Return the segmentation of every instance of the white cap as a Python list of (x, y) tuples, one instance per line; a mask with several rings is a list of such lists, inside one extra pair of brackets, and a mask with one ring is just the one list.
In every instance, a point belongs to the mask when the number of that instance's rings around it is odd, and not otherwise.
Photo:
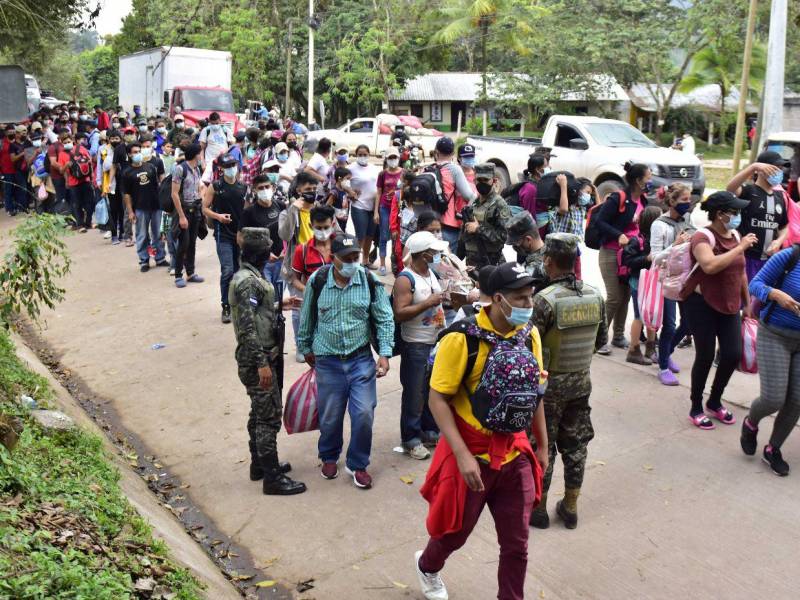
[(273, 159), (268, 161), (264, 164), (263, 169), (268, 169), (277, 166), (282, 166), (282, 163), (275, 159)]
[(173, 121), (175, 121), (180, 120), (185, 121), (184, 116), (181, 114), (179, 113), (174, 116)]
[(274, 151), (276, 155), (284, 151), (288, 152), (289, 148), (285, 142), (280, 142), (275, 145), (274, 150)]
[(413, 233), (407, 240), (404, 247), (405, 253), (410, 255), (417, 254), (429, 249), (439, 252), (445, 251), (449, 246), (447, 241), (438, 239), (433, 233), (425, 231)]

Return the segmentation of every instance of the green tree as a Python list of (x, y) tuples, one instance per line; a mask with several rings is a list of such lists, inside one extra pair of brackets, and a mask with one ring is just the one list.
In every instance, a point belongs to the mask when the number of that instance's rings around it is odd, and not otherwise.
[[(720, 98), (720, 113), (719, 118), (721, 142), (725, 144), (726, 129), (723, 125), (725, 121), (726, 105), (726, 98), (731, 91), (740, 81), (742, 70), (742, 55), (738, 48), (725, 47), (719, 44), (713, 44), (703, 48), (694, 57), (688, 73), (680, 82), (679, 90), (683, 92), (689, 92), (703, 86), (710, 85), (715, 85), (719, 88)], [(754, 44), (750, 69), (749, 88), (745, 93), (753, 97), (757, 97), (762, 87), (766, 69), (766, 48), (761, 44)]]
[(50, 91), (59, 99), (66, 100), (72, 97), (74, 88), (81, 90), (85, 89), (86, 81), (79, 56), (67, 48), (57, 48), (38, 72), (38, 80), (41, 87)]
[(87, 101), (92, 105), (98, 103), (105, 107), (116, 105), (118, 89), (118, 57), (111, 46), (103, 45), (79, 54), (79, 62), (85, 79), (84, 96), (88, 95)]

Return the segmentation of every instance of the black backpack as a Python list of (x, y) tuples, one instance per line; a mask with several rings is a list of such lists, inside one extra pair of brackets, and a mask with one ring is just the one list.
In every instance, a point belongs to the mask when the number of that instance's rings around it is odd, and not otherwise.
[(540, 180), (535, 183), (537, 190), (537, 202), (540, 201), (546, 202), (550, 207), (555, 207), (559, 205), (561, 194), (561, 189), (556, 180), (557, 175), (564, 175), (567, 179), (567, 189), (568, 201), (571, 205), (577, 203), (581, 187), (574, 175), (572, 173), (564, 171), (553, 171), (542, 176)]
[[(312, 288), (313, 298), (315, 307), (317, 306), (319, 297), (327, 281), (328, 275), (333, 265), (327, 264), (319, 268), (309, 282)], [(370, 298), (370, 305), (375, 302), (376, 287), (383, 284), (368, 272), (365, 272), (369, 288)], [(376, 352), (379, 352), (379, 346), (377, 336), (377, 329), (371, 317), (369, 318), (370, 328), (370, 344)], [(394, 337), (396, 343), (399, 327), (395, 326)], [(392, 356), (399, 354), (399, 350), (394, 348)]]
[[(174, 204), (172, 196), (172, 172), (161, 181), (158, 190), (158, 196), (159, 206), (161, 210), (169, 214), (171, 214), (174, 210)], [(183, 182), (188, 172), (188, 166), (185, 161), (184, 161), (175, 165), (183, 169), (183, 177), (178, 196), (182, 198)]]
[(435, 164), (425, 168), (423, 172), (415, 176), (409, 187), (409, 202), (414, 205), (425, 205), (438, 214), (443, 214), (447, 211), (451, 199), (446, 196), (444, 190), (441, 173), (442, 165)]
[(74, 178), (81, 181), (90, 179), (91, 173), (91, 165), (92, 161), (91, 156), (76, 149), (70, 156), (71, 161), (69, 169), (69, 174)]
[[(596, 204), (589, 209), (585, 231), (584, 240), (586, 246), (592, 249), (599, 250), (606, 239), (598, 226), (599, 217), (603, 204)], [(615, 193), (619, 194), (619, 206), (620, 212), (624, 212), (624, 208), (626, 199), (626, 194), (624, 190), (619, 190)], [(611, 199), (611, 195), (604, 201), (607, 202)]]

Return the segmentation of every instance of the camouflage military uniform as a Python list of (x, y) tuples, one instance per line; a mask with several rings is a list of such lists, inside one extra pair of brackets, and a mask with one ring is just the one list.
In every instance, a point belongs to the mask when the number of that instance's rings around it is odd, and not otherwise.
[[(543, 264), (544, 258), (544, 246), (540, 249), (529, 253), (524, 256), (524, 258), (518, 256), (518, 262), (524, 266), (529, 274), (538, 282), (543, 282), (546, 278)], [(520, 262), (519, 258), (523, 258)]]
[[(544, 477), (541, 510), (545, 510), (546, 495), (550, 486), (556, 451), (561, 454), (564, 467), (565, 501), (571, 497), (571, 512), (575, 512), (574, 505), (583, 482), (588, 443), (595, 437), (590, 417), (589, 399), (591, 392), (590, 366), (593, 353), (607, 341), (604, 298), (597, 290), (568, 274), (551, 280), (546, 288), (534, 296), (532, 321), (539, 331), (542, 338), (545, 367), (549, 372), (548, 385), (543, 401), (549, 441), (549, 463)], [(562, 243), (561, 238), (570, 234), (550, 234), (546, 248)]]
[(229, 291), (229, 300), (237, 344), (235, 356), (237, 361), (239, 377), (251, 400), (251, 409), (247, 426), (250, 442), (250, 450), (254, 462), (277, 453), (276, 437), (281, 425), (282, 403), (280, 390), (274, 368), (271, 388), (265, 391), (259, 384), (258, 368), (274, 364), (278, 351), (273, 331), (273, 320), (275, 316), (275, 293), (273, 287), (253, 265), (243, 262), (240, 269), (233, 277)]
[[(468, 233), (462, 229), (462, 239), (465, 248), (467, 265), (479, 268), (486, 265), (495, 265), (505, 262), (502, 252), (507, 238), (506, 226), (511, 216), (510, 210), (502, 197), (493, 190), (487, 197), (479, 196), (467, 206), (480, 226), (475, 233)], [(483, 164), (475, 166), (476, 178), (484, 177), (494, 177), (494, 166), (490, 164)]]

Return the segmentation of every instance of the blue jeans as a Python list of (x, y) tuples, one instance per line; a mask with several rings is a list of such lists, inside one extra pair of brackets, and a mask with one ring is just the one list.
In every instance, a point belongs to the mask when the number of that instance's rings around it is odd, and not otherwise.
[(27, 209), (28, 203), (25, 175), (20, 173), (15, 173), (11, 174), (2, 174), (3, 184), (4, 206), (6, 211), (11, 214)]
[[(353, 221), (355, 235), (360, 244), (366, 238), (374, 239), (376, 227), (372, 211), (351, 207), (351, 217)], [(367, 260), (365, 256), (363, 260)]]
[(379, 226), (379, 253), (380, 257), (385, 258), (387, 255), (387, 244), (391, 240), (389, 228), (391, 211), (391, 207), (386, 207), (382, 205), (379, 208), (379, 215), (380, 219)]
[(674, 351), (675, 347), (688, 332), (688, 328), (686, 319), (682, 317), (680, 324), (676, 329), (676, 315), (679, 305), (677, 301), (671, 300), (665, 298), (663, 308), (663, 322), (659, 340), (659, 369), (666, 370), (669, 364), (669, 359)]
[(318, 444), (319, 457), (323, 463), (332, 463), (338, 461), (343, 447), (343, 422), (346, 408), (350, 415), (351, 437), (346, 456), (346, 466), (353, 471), (366, 469), (369, 463), (371, 449), (374, 412), (377, 403), (376, 390), (376, 364), (369, 349), (350, 359), (343, 360), (333, 356), (316, 356), (316, 363), (320, 436)]
[(221, 305), (229, 305), (228, 292), (231, 280), (236, 272), (239, 268), (239, 249), (235, 239), (227, 239), (220, 235), (216, 235), (216, 249), (220, 264), (220, 281)]
[(147, 210), (135, 209), (136, 223), (136, 249), (140, 265), (144, 265), (149, 263), (148, 246), (153, 246), (156, 250), (155, 261), (159, 262), (165, 259), (165, 252), (163, 244), (160, 238), (161, 214), (161, 210)]
[(442, 238), (449, 243), (450, 249), (451, 254), (456, 255), (458, 247), (458, 243), (460, 235), (460, 230), (456, 228), (450, 227), (442, 226)]
[(276, 262), (266, 264), (263, 270), (263, 274), (265, 278), (275, 287), (280, 280), (281, 282), (281, 273), (282, 261), (280, 260), (274, 261)]
[[(173, 269), (175, 268), (176, 247), (176, 241), (171, 226), (167, 228), (165, 236), (166, 240), (166, 244), (170, 257), (170, 268)], [(119, 237), (122, 238), (123, 234), (123, 230), (119, 232)]]
[(401, 351), (400, 379), (402, 390), (400, 426), (402, 444), (404, 448), (410, 449), (423, 443), (423, 436), (427, 440), (435, 439), (438, 435), (438, 428), (429, 410), (428, 401), (429, 388), (425, 375), (428, 358), (433, 345), (421, 343), (413, 343), (405, 342)]

